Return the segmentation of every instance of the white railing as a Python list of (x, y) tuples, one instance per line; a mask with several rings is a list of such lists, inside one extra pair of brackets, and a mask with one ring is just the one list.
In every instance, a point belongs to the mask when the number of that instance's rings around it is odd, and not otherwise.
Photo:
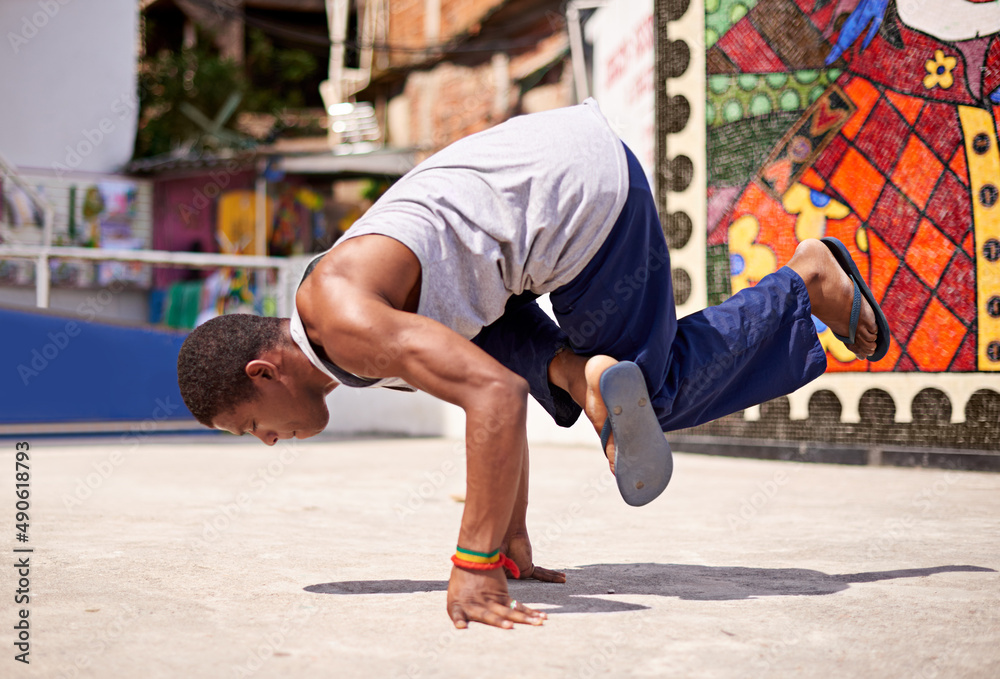
[[(242, 255), (143, 250), (131, 250), (58, 246), (52, 246), (55, 215), (55, 207), (21, 176), (14, 165), (0, 153), (0, 174), (14, 183), (43, 215), (42, 245), (12, 244), (0, 244), (0, 259), (15, 258), (35, 260), (36, 307), (48, 308), (50, 299), (50, 259), (65, 259), (131, 262), (171, 267), (212, 269), (222, 267), (245, 269), (273, 270), (277, 272), (278, 291), (277, 310), (280, 316), (290, 316), (292, 302), (291, 273), (300, 266), (298, 262), (284, 258)], [(258, 214), (264, 214), (263, 209), (258, 208)]]
[(299, 264), (295, 261), (284, 258), (242, 255), (236, 255), (148, 250), (130, 250), (53, 246), (0, 245), (0, 258), (27, 258), (37, 260), (36, 291), (37, 306), (44, 308), (48, 307), (49, 285), (49, 271), (48, 260), (53, 259), (72, 259), (131, 262), (185, 268), (210, 268), (229, 267), (233, 268), (273, 270), (277, 271), (278, 285), (277, 311), (280, 316), (290, 316), (292, 300), (290, 289), (292, 269)]
[[(43, 215), (43, 247), (38, 249), (37, 253), (28, 256), (37, 258), (36, 269), (39, 273), (36, 277), (36, 304), (40, 307), (47, 307), (49, 298), (49, 279), (48, 260), (43, 252), (51, 247), (55, 217), (55, 208), (49, 201), (44, 198), (29, 184), (19, 175), (15, 167), (0, 152), (0, 174), (8, 178), (20, 189), (25, 193), (35, 206)], [(39, 272), (44, 271), (44, 275)]]

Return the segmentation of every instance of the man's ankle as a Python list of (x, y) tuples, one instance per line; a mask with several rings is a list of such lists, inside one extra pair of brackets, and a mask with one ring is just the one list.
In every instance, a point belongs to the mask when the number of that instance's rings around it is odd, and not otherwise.
[(565, 347), (556, 354), (550, 362), (548, 372), (548, 378), (551, 383), (567, 392), (580, 407), (584, 407), (580, 400), (585, 400), (586, 388), (586, 381), (584, 370), (586, 363), (586, 359), (575, 354), (569, 347)]

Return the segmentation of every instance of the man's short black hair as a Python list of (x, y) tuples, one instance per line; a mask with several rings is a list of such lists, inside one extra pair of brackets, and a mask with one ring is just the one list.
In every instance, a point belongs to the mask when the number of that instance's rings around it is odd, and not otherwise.
[(211, 428), (217, 416), (251, 400), (254, 396), (254, 386), (245, 369), (248, 363), (260, 357), (262, 353), (286, 341), (286, 324), (288, 319), (256, 316), (247, 314), (229, 314), (212, 319), (195, 329), (185, 340), (179, 353), (177, 367), (179, 387), (185, 404), (199, 422)]

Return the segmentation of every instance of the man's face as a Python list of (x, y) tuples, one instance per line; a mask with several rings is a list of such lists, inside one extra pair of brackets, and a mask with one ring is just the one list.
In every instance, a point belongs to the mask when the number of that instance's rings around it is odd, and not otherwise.
[(944, 41), (960, 41), (993, 34), (1000, 31), (1000, 0), (898, 0), (897, 8), (900, 19), (909, 27), (925, 33)]
[(325, 429), (329, 419), (329, 414), (323, 394), (303, 393), (272, 382), (258, 385), (254, 399), (216, 417), (213, 423), (215, 427), (239, 435), (250, 433), (268, 445), (273, 445), (280, 440), (295, 438), (302, 439), (317, 435)]

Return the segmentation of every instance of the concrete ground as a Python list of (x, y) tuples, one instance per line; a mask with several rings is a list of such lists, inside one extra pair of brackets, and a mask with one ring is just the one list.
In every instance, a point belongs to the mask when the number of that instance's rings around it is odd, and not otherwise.
[[(624, 506), (595, 446), (533, 449), (530, 524), (538, 564), (567, 570), (567, 584), (511, 583), (516, 599), (550, 611), (546, 626), (503, 631), (479, 625), (457, 632), (446, 617), (444, 592), (462, 508), (464, 465), (460, 444), (441, 439), (290, 442), (272, 450), (254, 441), (221, 436), (209, 438), (128, 438), (78, 443), (33, 440), (30, 461), (30, 666), (13, 660), (14, 591), (18, 580), (9, 566), (0, 580), (0, 677), (613, 677), (1000, 677), (1000, 475), (920, 469), (838, 467), (677, 454), (673, 481), (664, 496), (643, 509)], [(13, 441), (0, 443), (7, 551), (26, 545), (14, 541)]]

